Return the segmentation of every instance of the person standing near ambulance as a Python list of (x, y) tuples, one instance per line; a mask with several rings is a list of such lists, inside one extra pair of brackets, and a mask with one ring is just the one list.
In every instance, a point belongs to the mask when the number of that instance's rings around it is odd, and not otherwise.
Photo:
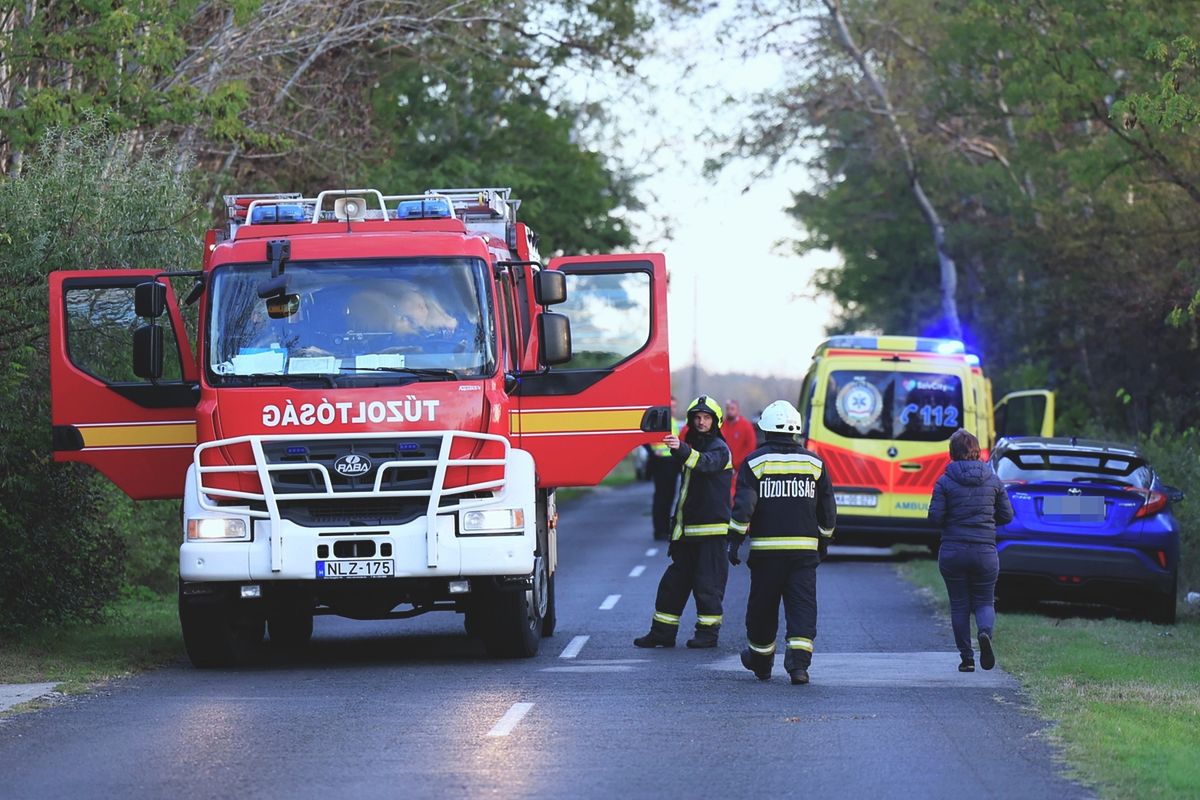
[(758, 426), (766, 433), (766, 443), (749, 454), (738, 473), (735, 498), (728, 534), (728, 560), (733, 565), (741, 564), (739, 549), (749, 533), (751, 583), (746, 615), (748, 646), (741, 652), (741, 663), (761, 680), (769, 679), (773, 665), (781, 599), (785, 610), (787, 647), (784, 665), (793, 685), (808, 684), (817, 621), (816, 568), (825, 555), (836, 524), (836, 505), (831, 478), (822, 460), (795, 440), (803, 425), (800, 413), (788, 401), (778, 400), (765, 407)]
[[(731, 399), (726, 402), (724, 418), (722, 422), (722, 435), (730, 449), (733, 467), (733, 473), (736, 477), (741, 465), (750, 452), (757, 448), (757, 436), (752, 422), (741, 415), (739, 401)], [(731, 491), (733, 486), (731, 481)]]
[(690, 593), (695, 598), (697, 620), (695, 637), (685, 642), (690, 649), (716, 647), (722, 620), (722, 604), (728, 573), (725, 545), (730, 509), (730, 486), (733, 474), (729, 448), (721, 436), (721, 406), (710, 397), (701, 394), (687, 409), (687, 432), (684, 440), (669, 434), (663, 440), (682, 467), (682, 478), (668, 553), (671, 561), (660, 581), (650, 632), (634, 640), (636, 647), (674, 647), (682, 613)]

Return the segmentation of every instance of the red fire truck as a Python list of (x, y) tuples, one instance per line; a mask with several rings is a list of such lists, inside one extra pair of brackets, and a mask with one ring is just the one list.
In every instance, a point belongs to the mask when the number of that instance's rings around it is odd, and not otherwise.
[(228, 227), (209, 232), (201, 271), (137, 269), (58, 272), (50, 280), (50, 309), (55, 459), (92, 464), (134, 499), (182, 498), (179, 611), (187, 653), (197, 667), (236, 664), (267, 636), (276, 647), (298, 647), (310, 641), (315, 613), (362, 619), (402, 618), (442, 609), (465, 613), (465, 625), (496, 657), (531, 657), (555, 627), (556, 487), (596, 485), (632, 447), (657, 439), (670, 424), (665, 261), (661, 254), (560, 257), (542, 265), (535, 234), (520, 221), (509, 189), (481, 188), (394, 195), (362, 189), (227, 197)]

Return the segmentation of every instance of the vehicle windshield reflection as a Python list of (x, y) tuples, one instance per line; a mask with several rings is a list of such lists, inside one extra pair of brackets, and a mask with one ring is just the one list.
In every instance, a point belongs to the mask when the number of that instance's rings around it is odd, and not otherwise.
[(257, 286), (270, 272), (267, 264), (225, 266), (214, 270), (208, 342), (209, 379), (219, 385), (247, 385), (249, 376), (350, 376), (364, 372), (389, 373), (405, 379), (471, 378), (490, 374), (494, 360), (493, 334), (485, 289), (486, 273), (482, 260), (466, 258), (429, 258), (404, 260), (295, 262), (288, 263), (289, 290), (296, 298), (292, 314), (278, 318), (268, 313), (268, 304), (257, 296)]

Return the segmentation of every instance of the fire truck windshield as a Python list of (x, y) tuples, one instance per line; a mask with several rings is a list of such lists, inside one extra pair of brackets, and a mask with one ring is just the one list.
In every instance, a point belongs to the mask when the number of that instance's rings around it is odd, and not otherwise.
[(269, 313), (267, 302), (257, 296), (258, 285), (271, 276), (268, 264), (228, 265), (212, 270), (207, 342), (209, 380), (217, 385), (253, 385), (263, 376), (284, 376), (283, 382), (336, 375), (339, 383), (353, 383), (353, 375), (376, 383), (382, 379), (410, 380), (482, 377), (494, 371), (494, 335), (486, 290), (486, 268), (482, 260), (467, 258), (424, 258), (388, 260), (287, 262), (288, 296), (280, 305), (286, 312)]

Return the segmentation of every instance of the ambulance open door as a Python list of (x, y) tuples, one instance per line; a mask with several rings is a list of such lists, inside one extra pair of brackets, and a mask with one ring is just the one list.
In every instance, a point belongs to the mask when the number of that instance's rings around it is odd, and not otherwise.
[(669, 430), (670, 370), (668, 356), (667, 309), (667, 276), (663, 254), (630, 254), (620, 255), (565, 257), (552, 260), (548, 269), (562, 271), (566, 280), (566, 301), (549, 307), (551, 312), (566, 316), (570, 323), (571, 359), (565, 363), (522, 374), (515, 394), (519, 403), (510, 416), (511, 430), (520, 447), (532, 453), (539, 472), (539, 484), (550, 486), (587, 486), (597, 484), (636, 446), (660, 440)]
[(1006, 394), (996, 405), (994, 411), (995, 435), (997, 439), (1008, 436), (1034, 436), (1049, 437), (1054, 435), (1055, 397), (1051, 390), (1024, 390)]
[[(58, 461), (76, 461), (92, 465), (134, 499), (181, 498), (186, 474), (196, 442), (197, 368), (169, 281), (156, 270), (57, 271), (50, 276), (49, 332), (54, 458)], [(166, 288), (166, 312), (154, 322), (161, 328), (164, 359), (163, 375), (153, 380), (135, 375), (132, 355), (135, 331), (149, 324), (135, 313), (135, 290), (137, 285), (158, 280)]]

